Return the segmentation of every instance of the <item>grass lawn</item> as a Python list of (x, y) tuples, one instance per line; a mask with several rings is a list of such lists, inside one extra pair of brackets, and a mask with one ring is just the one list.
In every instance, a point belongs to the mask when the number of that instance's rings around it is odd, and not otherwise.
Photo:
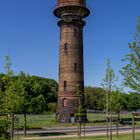
[[(55, 114), (51, 114), (47, 115), (27, 115), (27, 127), (32, 128), (38, 128), (47, 127), (45, 126), (49, 127), (54, 126), (56, 124), (55, 121)], [(17, 115), (18, 119), (18, 123), (15, 124), (20, 128), (24, 126), (24, 119), (23, 115)]]
[[(46, 115), (27, 115), (27, 126), (30, 128), (35, 128), (50, 127), (55, 126), (55, 127), (59, 126), (57, 127), (63, 126), (61, 127), (75, 126), (75, 124), (62, 124), (56, 123), (55, 118), (55, 114), (50, 114)], [(94, 121), (101, 120), (105, 120), (105, 114), (87, 114), (88, 120), (92, 122)], [(18, 123), (16, 123), (16, 126), (20, 128), (22, 128), (24, 125), (24, 119), (23, 115), (17, 115), (18, 119)], [(93, 125), (93, 123), (89, 124), (87, 125)]]
[[(55, 114), (49, 114), (47, 115), (27, 115), (27, 126), (30, 128), (35, 128), (50, 127), (58, 127), (63, 126), (61, 127), (75, 126), (75, 124), (62, 124), (56, 123), (55, 118)], [(87, 117), (90, 122), (102, 120), (105, 120), (106, 119), (106, 115), (105, 114), (97, 113), (91, 113), (89, 114), (88, 112)], [(18, 123), (16, 123), (16, 125), (18, 128), (22, 128), (24, 125), (24, 120), (23, 115), (17, 115), (18, 119)], [(123, 114), (122, 113), (121, 118), (129, 118), (131, 121), (131, 116), (132, 118), (131, 114)], [(101, 122), (103, 123), (90, 123), (85, 125), (94, 125), (105, 124), (105, 122)], [(135, 122), (138, 124), (140, 124), (140, 121), (137, 121), (139, 122)], [(140, 116), (135, 117), (138, 118), (140, 118)]]

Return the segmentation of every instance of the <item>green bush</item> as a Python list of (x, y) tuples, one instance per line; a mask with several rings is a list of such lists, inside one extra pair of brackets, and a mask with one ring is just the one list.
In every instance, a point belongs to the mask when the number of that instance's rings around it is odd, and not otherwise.
[(56, 103), (48, 103), (48, 111), (50, 112), (54, 112), (52, 113), (56, 112)]
[(8, 132), (7, 131), (8, 128), (10, 124), (10, 122), (5, 120), (0, 120), (0, 140), (10, 140), (10, 136)]

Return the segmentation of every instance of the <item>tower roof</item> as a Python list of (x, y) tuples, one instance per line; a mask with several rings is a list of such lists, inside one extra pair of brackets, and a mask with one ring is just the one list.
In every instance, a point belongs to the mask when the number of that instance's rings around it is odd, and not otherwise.
[(70, 5), (73, 5), (86, 7), (86, 0), (57, 0), (57, 5), (58, 7)]

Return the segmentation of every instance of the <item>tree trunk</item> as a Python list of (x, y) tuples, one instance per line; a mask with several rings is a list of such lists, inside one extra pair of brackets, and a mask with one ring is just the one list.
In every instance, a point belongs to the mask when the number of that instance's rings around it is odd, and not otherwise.
[(107, 131), (106, 136), (107, 134), (107, 140), (109, 139), (109, 92), (107, 92), (106, 97), (106, 122), (107, 126), (105, 127), (107, 127)]
[(135, 115), (136, 114), (132, 113), (132, 132), (133, 130), (132, 135), (132, 140), (135, 140)]
[(12, 120), (11, 125), (11, 140), (15, 139), (14, 138), (14, 113), (12, 113), (11, 116), (11, 122)]
[(26, 117), (26, 112), (24, 112), (24, 135), (26, 135), (26, 126), (27, 122)]
[(81, 121), (79, 121), (78, 132), (78, 138), (81, 138)]
[(119, 116), (120, 116), (118, 111), (117, 122), (117, 139), (119, 135), (119, 129), (118, 131), (119, 125)]
[(109, 128), (108, 121), (108, 117), (106, 117), (106, 123), (107, 131), (106, 129), (107, 140), (108, 140), (109, 136)]
[(110, 111), (110, 140), (112, 140), (112, 113)]

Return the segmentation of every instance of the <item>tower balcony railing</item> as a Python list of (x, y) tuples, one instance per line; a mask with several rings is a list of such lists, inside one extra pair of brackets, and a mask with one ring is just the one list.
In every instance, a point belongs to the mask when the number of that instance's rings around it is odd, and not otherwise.
[[(67, 22), (70, 22), (75, 19), (66, 19)], [(57, 21), (59, 23), (60, 21), (62, 21), (62, 19), (59, 18), (57, 18)], [(83, 22), (86, 23), (86, 19), (82, 19)], [(63, 20), (64, 20), (64, 19)]]
[(70, 0), (72, 1), (65, 0), (65, 2), (62, 0), (60, 1), (58, 1), (58, 2), (54, 9), (55, 9), (54, 11), (54, 15), (60, 18), (62, 14), (69, 13), (69, 9), (70, 11), (74, 10), (72, 11), (78, 14), (76, 15), (80, 14), (78, 15), (81, 16), (83, 18), (87, 17), (90, 13), (90, 12), (85, 1), (84, 0), (82, 1)]

